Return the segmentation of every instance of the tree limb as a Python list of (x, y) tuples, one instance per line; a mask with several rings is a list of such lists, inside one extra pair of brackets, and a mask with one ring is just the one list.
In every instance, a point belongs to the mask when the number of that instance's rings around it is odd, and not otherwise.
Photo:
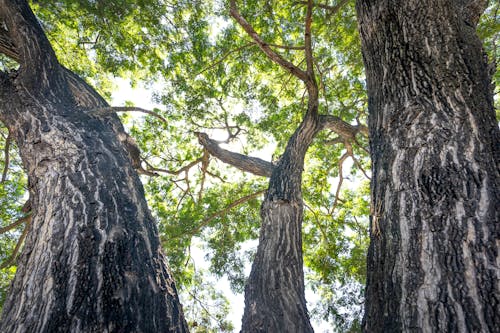
[(10, 257), (3, 262), (0, 266), (0, 269), (3, 269), (12, 265), (13, 261), (15, 260), (20, 249), (23, 243), (28, 231), (30, 222), (31, 222), (31, 214), (20, 219), (25, 219), (26, 225), (14, 249)]
[(177, 170), (173, 171), (166, 169), (157, 168), (153, 167), (150, 163), (144, 160), (146, 164), (148, 169), (147, 170), (151, 172), (159, 172), (177, 176), (178, 175), (184, 172), (186, 172), (197, 164), (203, 162), (203, 157), (200, 157)]
[(357, 134), (360, 133), (368, 137), (368, 128), (363, 125), (352, 125), (344, 121), (340, 118), (336, 116), (328, 115), (320, 115), (320, 122), (322, 129), (329, 129), (336, 133), (345, 139), (349, 140), (354, 139)]
[[(337, 5), (333, 6), (328, 5), (324, 4), (313, 4), (314, 7), (325, 9), (329, 11), (331, 15), (336, 14), (344, 5), (350, 1), (351, 0), (341, 0)], [(309, 3), (306, 1), (299, 1), (301, 2), (296, 2), (293, 4), (299, 4), (306, 5)]]
[(31, 214), (28, 214), (20, 218), (16, 221), (5, 227), (0, 228), (0, 234), (6, 233), (6, 232), (11, 230), (24, 223), (30, 218)]
[(163, 123), (168, 124), (168, 121), (163, 117), (157, 113), (153, 111), (137, 107), (131, 106), (133, 107), (116, 107), (110, 106), (112, 107), (107, 107), (97, 108), (91, 109), (90, 112), (101, 115), (104, 115), (112, 113), (123, 112), (139, 112), (151, 115), (151, 116), (155, 117), (163, 122)]
[(216, 141), (209, 138), (207, 134), (198, 132), (196, 132), (199, 142), (210, 154), (223, 162), (231, 165), (243, 171), (252, 173), (252, 174), (260, 176), (270, 177), (274, 169), (274, 165), (271, 163), (256, 157), (251, 157), (226, 150), (220, 147)]
[[(5, 24), (6, 30), (11, 42), (15, 47), (18, 55), (18, 61), (20, 65), (19, 75), (24, 87), (32, 93), (38, 94), (47, 98), (69, 96), (68, 89), (64, 76), (54, 51), (43, 30), (28, 4), (26, 0), (0, 0), (0, 20)], [(3, 52), (8, 52), (6, 47)]]
[(230, 14), (239, 24), (245, 31), (255, 42), (258, 46), (267, 56), (271, 60), (282, 67), (289, 72), (304, 82), (308, 82), (308, 77), (307, 73), (284, 58), (271, 49), (270, 45), (263, 41), (261, 38), (253, 28), (241, 15), (238, 10), (235, 0), (230, 0)]
[(258, 191), (254, 193), (243, 197), (233, 202), (223, 209), (211, 215), (200, 223), (200, 224), (190, 233), (195, 234), (200, 231), (203, 227), (207, 226), (210, 222), (216, 218), (224, 215), (228, 212), (233, 208), (254, 198), (255, 198), (266, 191), (265, 189)]
[(307, 68), (307, 73), (309, 77), (308, 81), (312, 79), (314, 75), (314, 62), (312, 48), (312, 35), (311, 31), (312, 19), (312, 13), (313, 5), (312, 0), (307, 0), (307, 7), (305, 23), (305, 31), (304, 35), (305, 49), (306, 64)]
[(10, 162), (10, 156), (9, 152), (10, 148), (10, 144), (12, 139), (10, 129), (7, 137), (5, 141), (4, 156), (4, 169), (2, 175), (2, 177), (0, 183), (4, 183), (6, 180)]

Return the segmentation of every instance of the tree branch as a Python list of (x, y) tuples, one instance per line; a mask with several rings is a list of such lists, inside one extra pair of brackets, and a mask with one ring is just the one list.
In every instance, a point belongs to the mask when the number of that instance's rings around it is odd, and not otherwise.
[(352, 125), (344, 121), (340, 118), (335, 116), (329, 115), (320, 115), (320, 122), (322, 129), (329, 129), (333, 131), (346, 140), (350, 140), (354, 139), (357, 134), (360, 133), (368, 137), (368, 128), (363, 125)]
[(4, 158), (4, 169), (2, 175), (2, 177), (0, 183), (4, 183), (6, 180), (10, 162), (10, 154), (9, 152), (10, 148), (10, 144), (12, 139), (10, 129), (7, 138), (5, 139)]
[(10, 257), (3, 262), (0, 266), (0, 269), (3, 269), (12, 265), (13, 261), (15, 260), (20, 249), (22, 244), (23, 243), (28, 231), (30, 222), (31, 220), (31, 215), (29, 215), (24, 217), (21, 219), (25, 219), (26, 225), (14, 249)]
[(144, 160), (148, 168), (147, 171), (154, 172), (159, 172), (177, 176), (178, 175), (184, 172), (186, 172), (197, 164), (203, 162), (203, 157), (201, 157), (195, 160), (175, 171), (173, 171), (166, 169), (157, 168), (153, 167), (150, 163)]
[(274, 165), (270, 162), (255, 157), (251, 157), (241, 154), (233, 152), (220, 148), (217, 142), (209, 138), (207, 134), (198, 132), (196, 132), (199, 142), (210, 154), (223, 162), (231, 165), (243, 171), (252, 173), (252, 174), (260, 176), (270, 177), (274, 169)]
[(212, 221), (216, 218), (224, 215), (228, 212), (233, 208), (254, 198), (255, 198), (266, 191), (265, 189), (258, 191), (254, 193), (243, 197), (233, 202), (223, 209), (211, 215), (200, 223), (200, 224), (190, 233), (195, 234), (201, 230), (202, 228), (206, 226)]
[(90, 112), (101, 115), (105, 115), (113, 113), (122, 112), (139, 112), (151, 115), (151, 116), (155, 117), (163, 122), (163, 123), (168, 124), (168, 121), (163, 117), (157, 113), (153, 111), (145, 109), (138, 107), (103, 107), (101, 108), (95, 108), (90, 110)]
[(263, 52), (267, 55), (269, 59), (276, 63), (295, 76), (305, 82), (309, 81), (308, 80), (308, 76), (306, 72), (296, 66), (292, 63), (285, 59), (270, 48), (270, 45), (263, 41), (261, 38), (253, 28), (241, 15), (238, 10), (235, 0), (230, 0), (230, 14), (239, 24), (245, 31), (255, 42)]
[(31, 213), (20, 218), (16, 221), (5, 227), (0, 228), (0, 234), (6, 233), (7, 232), (15, 228), (23, 223), (24, 223), (30, 218), (31, 214)]
[(228, 58), (231, 54), (236, 53), (245, 49), (249, 47), (257, 45), (253, 42), (251, 42), (244, 45), (233, 50), (231, 50), (227, 52), (220, 58), (216, 61), (212, 63), (208, 66), (206, 67), (196, 74), (197, 75), (201, 74), (214, 67)]
[[(63, 73), (60, 69), (60, 66), (53, 49), (37, 19), (33, 13), (26, 0), (0, 0), (0, 20), (4, 23), (11, 42), (15, 47), (17, 52), (20, 65), (19, 75), (24, 87), (32, 93), (38, 94), (47, 98), (68, 96), (68, 90)], [(5, 47), (3, 52), (8, 52)], [(50, 95), (47, 91), (51, 91)]]
[[(341, 0), (337, 5), (333, 6), (328, 5), (324, 4), (313, 4), (314, 7), (325, 9), (329, 11), (331, 15), (333, 15), (337, 13), (344, 5), (350, 1), (351, 0)], [(301, 2), (296, 2), (293, 4), (299, 4), (306, 5), (309, 3), (306, 1), (299, 1)]]
[(8, 33), (1, 24), (2, 23), (0, 20), (0, 52), (13, 60), (17, 62), (19, 62), (19, 54)]
[(305, 32), (304, 36), (305, 48), (305, 55), (306, 59), (307, 73), (309, 77), (309, 80), (313, 79), (314, 75), (314, 62), (312, 48), (312, 35), (311, 31), (312, 19), (312, 13), (313, 5), (312, 0), (307, 0), (307, 7), (305, 23)]

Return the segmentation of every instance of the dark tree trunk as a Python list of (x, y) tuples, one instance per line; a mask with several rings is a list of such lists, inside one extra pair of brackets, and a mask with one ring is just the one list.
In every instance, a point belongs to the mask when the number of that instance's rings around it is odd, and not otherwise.
[(186, 326), (174, 283), (161, 251), (155, 223), (147, 207), (142, 186), (121, 139), (125, 134), (116, 116), (95, 117), (84, 110), (106, 106), (105, 102), (87, 85), (59, 65), (48, 42), (25, 1), (17, 0), (1, 0), (0, 5), (0, 20), (5, 22), (9, 35), (19, 57), (20, 70), (13, 74), (0, 73), (0, 119), (15, 137), (28, 177), (32, 216), (29, 232), (13, 283), (3, 310), (0, 332), (187, 332)]
[(285, 152), (277, 166), (273, 169), (267, 193), (261, 208), (262, 225), (260, 232), (259, 243), (245, 291), (245, 308), (242, 325), (242, 332), (254, 333), (259, 332), (313, 332), (309, 319), (305, 299), (302, 246), (302, 232), (303, 206), (301, 190), (301, 180), (304, 163), (304, 156), (314, 136), (320, 128), (318, 120), (308, 116), (289, 141)]
[(499, 133), (494, 113), (487, 64), (474, 28), (487, 1), (411, 0), (397, 2), (358, 0), (357, 9), (368, 85), (369, 105), (369, 123), (373, 169), (372, 192), (371, 242), (369, 250), (364, 327), (365, 332), (500, 332), (499, 248), (500, 190), (499, 163), (500, 158)]

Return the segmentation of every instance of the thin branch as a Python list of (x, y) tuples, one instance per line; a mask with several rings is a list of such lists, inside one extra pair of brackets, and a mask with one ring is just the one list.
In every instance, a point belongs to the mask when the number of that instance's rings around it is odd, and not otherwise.
[(6, 180), (10, 162), (10, 156), (9, 152), (10, 148), (10, 144), (12, 139), (10, 129), (7, 138), (5, 139), (4, 158), (4, 169), (2, 175), (2, 177), (0, 183), (4, 183)]
[(31, 222), (31, 216), (30, 214), (27, 218), (25, 227), (13, 251), (10, 257), (3, 262), (0, 266), (0, 269), (3, 269), (12, 265), (14, 260), (15, 260), (20, 249), (23, 243), (28, 231), (30, 222)]
[(235, 0), (230, 0), (230, 13), (231, 15), (254, 41), (263, 52), (267, 55), (269, 59), (276, 63), (295, 76), (305, 82), (309, 80), (307, 73), (271, 49), (270, 45), (265, 42), (261, 38), (253, 28), (241, 15), (238, 10)]
[[(318, 7), (319, 8), (328, 10), (330, 13), (330, 15), (333, 15), (337, 13), (345, 4), (349, 2), (349, 0), (341, 0), (337, 5), (333, 6), (328, 5), (324, 4), (313, 4), (314, 7)], [(306, 5), (309, 3), (306, 1), (299, 1), (301, 2), (296, 2), (293, 4), (297, 4)]]
[(193, 167), (199, 163), (203, 162), (203, 157), (201, 157), (197, 159), (184, 166), (179, 169), (174, 171), (166, 169), (157, 168), (152, 166), (150, 163), (143, 159), (143, 160), (146, 164), (148, 168), (147, 171), (154, 172), (159, 172), (177, 176), (178, 175), (184, 172), (186, 172)]
[(100, 108), (95, 108), (90, 110), (90, 112), (97, 114), (103, 115), (120, 112), (139, 112), (151, 115), (151, 116), (155, 117), (163, 122), (163, 123), (168, 124), (168, 121), (163, 117), (157, 113), (153, 111), (145, 109), (138, 107), (104, 107)]
[(203, 196), (203, 192), (205, 184), (207, 169), (209, 165), (210, 161), (210, 156), (207, 150), (205, 149), (203, 153), (201, 165), (201, 175), (200, 188), (198, 194), (198, 201), (201, 202)]
[(271, 46), (271, 47), (283, 49), (288, 50), (304, 50), (305, 48), (305, 46), (293, 46), (281, 45), (268, 43), (267, 45)]
[(209, 138), (207, 134), (198, 132), (195, 132), (201, 145), (213, 156), (225, 163), (229, 164), (243, 171), (252, 173), (252, 174), (260, 176), (270, 177), (275, 166), (270, 162), (261, 159), (256, 157), (252, 157), (229, 151), (220, 147), (216, 141)]
[(267, 190), (263, 189), (251, 194), (243, 197), (233, 202), (223, 209), (211, 215), (200, 223), (196, 228), (192, 230), (191, 234), (195, 234), (198, 232), (216, 218), (224, 215), (228, 212), (233, 208), (239, 205), (249, 201), (254, 198), (255, 198), (266, 191)]
[(220, 58), (203, 69), (194, 76), (196, 76), (201, 74), (211, 69), (221, 63), (228, 58), (231, 54), (239, 52), (249, 47), (257, 45), (253, 42), (251, 42), (244, 45), (233, 50), (231, 50), (227, 52)]
[(31, 213), (20, 218), (14, 222), (9, 225), (5, 227), (0, 228), (0, 234), (3, 234), (13, 229), (29, 220)]
[(343, 182), (344, 178), (343, 177), (343, 165), (344, 161), (351, 155), (347, 152), (342, 155), (342, 156), (339, 160), (338, 164), (339, 176), (338, 175), (339, 180), (336, 191), (334, 202), (333, 202), (331, 211), (334, 212), (340, 200), (340, 192)]

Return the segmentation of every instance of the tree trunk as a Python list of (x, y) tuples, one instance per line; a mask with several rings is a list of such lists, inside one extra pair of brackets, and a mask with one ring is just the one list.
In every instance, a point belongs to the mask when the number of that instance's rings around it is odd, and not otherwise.
[[(0, 119), (9, 129), (15, 138), (27, 173), (32, 211), (32, 220), (14, 281), (3, 309), (0, 332), (188, 332), (174, 283), (161, 251), (155, 223), (147, 207), (142, 186), (124, 147), (117, 134), (122, 128), (116, 116), (94, 117), (77, 104), (77, 100), (87, 102), (85, 108), (106, 106), (104, 101), (90, 88), (60, 67), (47, 40), (25, 1), (3, 0), (0, 4), (0, 19), (4, 20), (19, 55), (20, 70), (10, 75), (0, 72)], [(78, 94), (89, 97), (79, 100)], [(89, 100), (97, 104), (89, 105)]]
[(259, 332), (295, 332), (299, 333), (313, 332), (309, 319), (305, 299), (302, 246), (302, 232), (303, 206), (301, 190), (301, 180), (304, 163), (304, 156), (314, 136), (320, 128), (318, 120), (311, 116), (307, 117), (289, 141), (287, 148), (279, 163), (273, 170), (266, 196), (261, 208), (262, 225), (260, 232), (259, 243), (245, 291), (245, 309), (242, 324), (242, 332), (254, 333)]
[(487, 63), (474, 29), (487, 1), (408, 0), (399, 2), (358, 0), (357, 8), (368, 86), (370, 143), (373, 168), (372, 191), (371, 241), (369, 250), (364, 331), (370, 332), (500, 332), (499, 252), (500, 188), (499, 164), (500, 158), (499, 132), (494, 113)]

